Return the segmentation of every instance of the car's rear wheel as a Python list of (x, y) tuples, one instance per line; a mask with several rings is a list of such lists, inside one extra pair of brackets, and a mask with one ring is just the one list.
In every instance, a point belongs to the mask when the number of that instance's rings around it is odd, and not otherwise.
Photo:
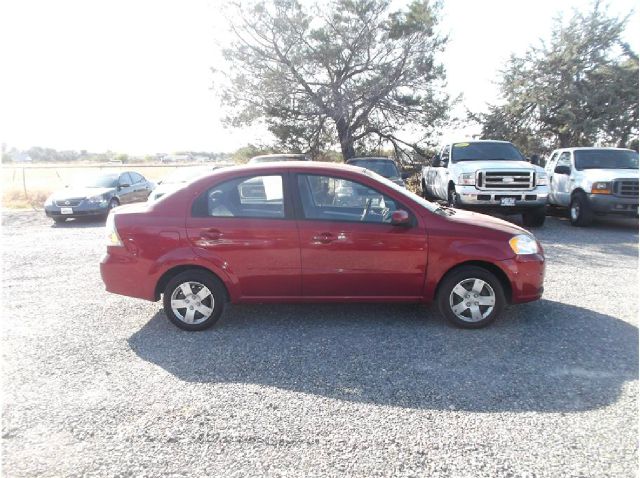
[(449, 273), (443, 280), (438, 289), (437, 301), (441, 314), (456, 325), (463, 328), (478, 328), (486, 326), (495, 320), (503, 310), (506, 303), (503, 286), (494, 274), (483, 268), (475, 266), (463, 266)]
[(543, 226), (546, 219), (545, 207), (539, 207), (522, 213), (522, 217), (523, 223), (526, 227), (539, 227)]
[(201, 270), (193, 270), (181, 273), (172, 278), (165, 287), (163, 299), (164, 311), (170, 321), (180, 328), (191, 331), (203, 330), (212, 326), (217, 322), (224, 309), (226, 295), (224, 286), (220, 280), (213, 275)]
[(584, 227), (590, 225), (593, 221), (593, 213), (587, 197), (586, 197), (584, 193), (577, 193), (571, 198), (570, 209), (570, 220), (572, 225), (580, 227)]

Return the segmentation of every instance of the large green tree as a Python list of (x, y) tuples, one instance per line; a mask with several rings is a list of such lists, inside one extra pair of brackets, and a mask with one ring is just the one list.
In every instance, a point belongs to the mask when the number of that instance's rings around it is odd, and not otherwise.
[[(448, 110), (448, 97), (443, 93), (444, 69), (435, 59), (447, 40), (436, 31), (439, 5), (428, 1), (413, 1), (404, 10), (392, 11), (389, 0), (336, 0), (314, 3), (291, 0), (276, 0), (234, 4), (231, 13), (233, 40), (224, 52), (227, 66), (219, 71), (224, 77), (217, 86), (228, 109), (227, 123), (237, 126), (263, 122), (278, 139), (281, 145), (293, 150), (314, 152), (334, 144), (339, 145), (345, 160), (355, 155), (357, 149), (367, 149), (377, 142), (393, 145), (397, 149), (423, 151), (427, 132), (442, 125)], [(401, 136), (417, 124), (423, 130), (423, 140), (409, 142)]]
[(625, 146), (638, 134), (638, 57), (622, 39), (627, 20), (607, 15), (606, 9), (597, 1), (587, 13), (575, 12), (568, 22), (556, 21), (549, 41), (530, 48), (524, 56), (512, 56), (501, 74), (500, 86), (503, 102), (489, 106), (487, 113), (471, 116), (482, 123), (482, 137), (511, 140), (526, 151), (533, 152), (549, 148), (601, 144)]

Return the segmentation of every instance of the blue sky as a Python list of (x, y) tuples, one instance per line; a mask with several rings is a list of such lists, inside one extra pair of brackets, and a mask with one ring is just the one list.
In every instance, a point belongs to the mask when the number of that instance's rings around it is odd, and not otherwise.
[[(220, 2), (209, 0), (153, 0), (88, 2), (76, 0), (7, 0), (0, 5), (0, 55), (2, 67), (0, 78), (0, 141), (22, 148), (39, 145), (63, 149), (109, 150), (139, 154), (185, 150), (230, 151), (251, 141), (264, 139), (264, 131), (259, 128), (226, 130), (220, 123), (221, 112), (211, 85), (212, 79), (210, 68), (220, 62), (218, 41), (226, 35), (225, 21), (220, 13)], [(479, 1), (449, 0), (443, 8), (442, 30), (450, 36), (450, 43), (442, 59), (448, 71), (448, 88), (451, 95), (463, 94), (463, 105), (475, 111), (496, 100), (495, 76), (511, 53), (522, 53), (530, 45), (549, 35), (553, 18), (559, 14), (569, 15), (572, 8), (587, 9), (591, 2), (579, 0), (544, 0), (528, 1), (487, 0)], [(611, 0), (610, 13), (626, 15), (637, 5), (633, 0)], [(638, 51), (637, 37), (630, 33), (640, 31), (640, 16), (634, 12), (629, 21), (627, 41)], [(444, 131), (445, 136), (460, 135), (455, 131)]]

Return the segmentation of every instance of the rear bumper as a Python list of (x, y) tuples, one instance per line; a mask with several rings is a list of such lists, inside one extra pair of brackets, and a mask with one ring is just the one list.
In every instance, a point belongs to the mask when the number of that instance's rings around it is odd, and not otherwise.
[(511, 303), (522, 303), (534, 301), (541, 298), (544, 290), (545, 260), (544, 256), (540, 254), (529, 254), (527, 255), (520, 255), (512, 259), (501, 261), (502, 268), (507, 275), (511, 285)]
[(113, 251), (118, 248), (108, 247), (108, 251), (102, 258), (100, 264), (100, 272), (106, 291), (113, 293), (152, 301), (156, 301), (155, 286), (158, 277), (151, 277), (148, 272), (148, 268), (143, 265), (137, 257), (130, 255), (123, 251)]
[(588, 196), (593, 212), (600, 214), (616, 214), (634, 216), (638, 216), (638, 211), (639, 197), (621, 197), (605, 194), (589, 194)]

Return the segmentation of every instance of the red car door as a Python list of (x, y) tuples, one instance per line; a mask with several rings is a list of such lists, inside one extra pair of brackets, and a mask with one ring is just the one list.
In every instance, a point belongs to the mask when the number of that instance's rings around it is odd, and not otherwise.
[(298, 187), (300, 210), (299, 228), (302, 266), (302, 295), (309, 297), (413, 298), (422, 298), (427, 262), (427, 236), (417, 217), (411, 214), (411, 225), (396, 226), (391, 224), (390, 217), (394, 210), (402, 209), (409, 211), (404, 205), (372, 188), (360, 183), (326, 175), (297, 174), (294, 182)]
[(298, 231), (289, 203), (285, 200), (283, 176), (277, 174), (232, 179), (213, 186), (197, 199), (186, 221), (187, 233), (196, 254), (223, 265), (231, 280), (238, 283), (242, 298), (276, 298), (299, 297), (301, 293), (300, 259)]

